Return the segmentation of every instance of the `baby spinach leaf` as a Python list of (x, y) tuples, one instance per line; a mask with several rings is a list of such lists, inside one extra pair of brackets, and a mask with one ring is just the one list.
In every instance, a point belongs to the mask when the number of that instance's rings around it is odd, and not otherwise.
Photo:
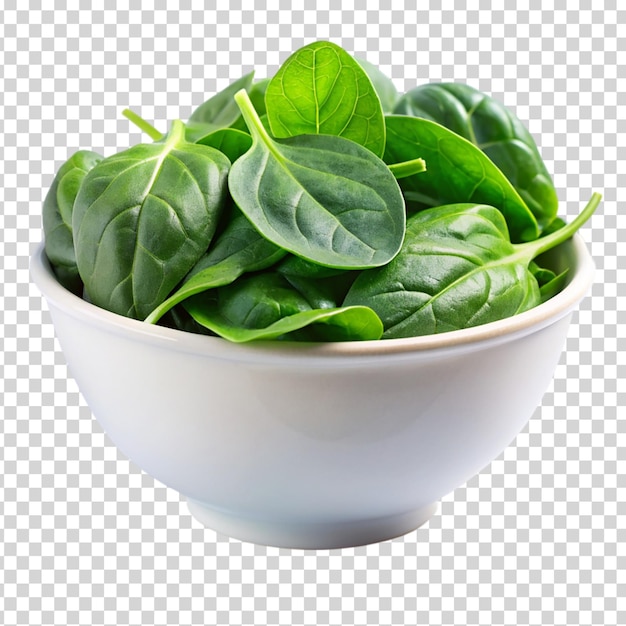
[(222, 153), (209, 147), (185, 142), (183, 122), (175, 121), (169, 134), (161, 141), (150, 144), (140, 144), (105, 159), (92, 168), (83, 181), (74, 205), (73, 230), (78, 268), (90, 300), (96, 305), (126, 316), (143, 319), (160, 304), (206, 251), (212, 238), (227, 195), (227, 175), (230, 163)]
[(556, 273), (553, 271), (551, 269), (539, 266), (535, 261), (531, 261), (528, 268), (531, 272), (537, 281), (537, 282), (540, 287), (556, 278)]
[(179, 289), (160, 305), (146, 318), (146, 322), (155, 323), (170, 309), (187, 298), (207, 290), (232, 283), (244, 273), (257, 271), (269, 267), (285, 256), (286, 252), (261, 236), (258, 232), (240, 212), (236, 211), (235, 215), (207, 252), (194, 266)]
[(222, 337), (235, 342), (243, 342), (265, 339), (295, 339), (294, 333), (306, 328), (313, 331), (306, 336), (311, 340), (335, 341), (379, 339), (382, 333), (382, 324), (376, 314), (365, 306), (314, 309), (306, 298), (290, 285), (284, 277), (274, 273), (263, 273), (239, 279), (231, 285), (197, 295), (185, 301), (183, 306), (197, 322)]
[(281, 272), (279, 266), (275, 270), (285, 277), (290, 284), (301, 294), (306, 298), (312, 308), (318, 309), (329, 308), (336, 308), (342, 304), (349, 289), (359, 273), (358, 271), (342, 271), (335, 276), (320, 278), (288, 275)]
[(542, 303), (553, 297), (565, 287), (569, 272), (567, 269), (540, 285), (540, 297)]
[(431, 83), (414, 88), (402, 96), (395, 107), (395, 113), (420, 117), (440, 123), (479, 147), (507, 177), (536, 218), (541, 229), (545, 229), (555, 217), (558, 209), (558, 198), (552, 180), (531, 134), (521, 121), (508, 109), (494, 99), (468, 85), (457, 83)]
[(273, 136), (277, 138), (285, 138), (305, 134), (325, 134), (345, 137), (367, 148), (377, 155), (382, 156), (385, 144), (385, 127), (380, 100), (365, 70), (342, 48), (330, 42), (318, 41), (299, 49), (286, 60), (268, 85), (265, 98), (269, 122)]
[(512, 245), (508, 239), (506, 223), (498, 209), (484, 205), (460, 204), (437, 207), (417, 213), (408, 220), (405, 243), (397, 257), (385, 267), (361, 272), (344, 301), (345, 306), (358, 305), (369, 306), (377, 312), (386, 328), (382, 338), (397, 338), (446, 332), (479, 325), (514, 315), (540, 304), (542, 297), (537, 281), (528, 267), (532, 259), (570, 237), (593, 214), (601, 196), (595, 194), (582, 212), (570, 225), (548, 236), (528, 243)]
[(254, 72), (250, 72), (232, 83), (224, 89), (211, 97), (193, 111), (186, 125), (185, 135), (186, 141), (194, 142), (199, 138), (215, 130), (230, 126), (240, 117), (240, 112), (234, 100), (234, 94), (243, 89), (250, 90), (253, 82)]
[(381, 265), (389, 261), (399, 250), (404, 236), (405, 218), (404, 202), (398, 183), (384, 162), (362, 146), (341, 137), (322, 135), (304, 135), (281, 140), (272, 139), (263, 126), (243, 89), (235, 96), (250, 130), (253, 141), (252, 148), (234, 163), (229, 174), (229, 188), (234, 201), (262, 235), (285, 250), (321, 265), (354, 269)]
[(417, 199), (425, 206), (437, 206), (450, 203), (468, 202), (488, 204), (497, 208), (503, 213), (513, 241), (534, 240), (539, 234), (537, 221), (509, 181), (485, 154), (470, 142), (436, 122), (415, 117), (393, 115), (386, 116), (387, 132), (387, 143), (384, 159), (387, 163), (398, 163), (420, 157), (427, 163), (427, 171), (403, 179), (400, 184), (403, 190), (413, 199)]
[[(360, 271), (349, 271), (321, 266), (292, 255), (288, 256), (275, 266), (275, 271), (282, 275), (311, 302), (315, 298), (319, 297), (333, 303), (332, 306), (337, 306), (342, 303), (350, 287), (358, 275)], [(323, 308), (319, 303), (313, 308)], [(309, 294), (317, 294), (315, 297)]]
[(277, 265), (276, 270), (286, 276), (291, 276), (309, 278), (325, 278), (335, 276), (344, 272), (345, 270), (320, 265), (294, 255), (289, 254)]
[(86, 175), (104, 157), (92, 151), (80, 150), (72, 155), (59, 169), (44, 200), (42, 212), (42, 216), (46, 255), (60, 283), (73, 292), (78, 293), (82, 286), (77, 267), (74, 247), (72, 225), (72, 218), (74, 203), (80, 187)]
[(356, 60), (366, 72), (380, 100), (382, 108), (384, 113), (390, 113), (392, 112), (400, 97), (396, 87), (391, 79), (387, 76), (375, 65), (364, 59), (357, 58)]
[(196, 140), (196, 143), (209, 146), (219, 150), (225, 154), (229, 159), (233, 163), (241, 156), (250, 149), (252, 142), (251, 136), (246, 132), (230, 128), (224, 128), (212, 132)]

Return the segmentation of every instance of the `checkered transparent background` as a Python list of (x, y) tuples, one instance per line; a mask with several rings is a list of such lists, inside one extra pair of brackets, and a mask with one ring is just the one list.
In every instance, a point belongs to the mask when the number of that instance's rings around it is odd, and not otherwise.
[[(198, 3), (157, 0), (117, 2), (119, 9), (95, 10), (78, 1), (4, 0), (0, 28), (0, 204), (0, 282), (2, 419), (0, 423), (0, 624), (258, 624), (511, 624), (626, 624), (626, 395), (617, 382), (626, 378), (626, 256), (626, 209), (618, 206), (618, 189), (626, 190), (626, 38), (626, 13), (615, 1), (524, 0), (516, 3), (472, 2), (279, 1)], [(166, 120), (186, 117), (204, 98), (255, 67), (259, 77), (271, 75), (291, 51), (316, 39), (329, 39), (379, 65), (403, 90), (430, 80), (460, 80), (493, 94), (526, 120), (554, 177), (565, 216), (575, 215), (594, 189), (604, 193), (603, 204), (583, 233), (597, 264), (596, 284), (576, 315), (554, 381), (523, 433), (491, 466), (443, 500), (439, 513), (418, 531), (386, 543), (340, 551), (305, 552), (266, 548), (231, 540), (199, 526), (177, 494), (148, 477), (119, 454), (95, 422), (66, 369), (46, 308), (28, 276), (29, 255), (41, 238), (41, 201), (58, 167), (78, 147), (109, 154), (143, 139), (119, 113), (129, 105), (164, 129)]]

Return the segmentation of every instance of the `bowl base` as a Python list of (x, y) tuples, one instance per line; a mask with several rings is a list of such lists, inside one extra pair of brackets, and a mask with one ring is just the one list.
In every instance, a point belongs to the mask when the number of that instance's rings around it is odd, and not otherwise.
[(403, 535), (415, 530), (424, 524), (436, 513), (439, 503), (433, 503), (411, 512), (390, 516), (361, 520), (334, 522), (311, 523), (296, 521), (290, 522), (251, 518), (246, 518), (213, 509), (198, 501), (187, 500), (188, 508), (193, 517), (205, 526), (217, 532), (239, 540), (267, 546), (294, 549), (336, 549), (354, 547), (389, 540)]

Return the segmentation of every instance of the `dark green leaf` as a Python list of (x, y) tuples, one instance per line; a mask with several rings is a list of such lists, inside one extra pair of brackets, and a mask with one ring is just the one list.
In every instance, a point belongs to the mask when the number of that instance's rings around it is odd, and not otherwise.
[(323, 266), (293, 255), (289, 255), (277, 266), (276, 270), (286, 276), (291, 276), (309, 278), (324, 278), (336, 276), (345, 272), (345, 270)]
[(250, 149), (252, 142), (251, 136), (246, 132), (230, 128), (226, 128), (214, 131), (196, 140), (196, 143), (209, 146), (219, 150), (225, 154), (229, 159), (233, 163), (241, 156)]
[(366, 307), (351, 307), (312, 309), (308, 300), (301, 294), (282, 276), (270, 273), (241, 278), (231, 285), (197, 295), (185, 301), (183, 305), (196, 321), (229, 341), (240, 342), (267, 339), (296, 339), (295, 332), (307, 328), (315, 331), (307, 336), (320, 341), (338, 341), (379, 339), (382, 333), (382, 324), (374, 312)]
[(270, 267), (287, 253), (261, 236), (258, 232), (240, 212), (236, 211), (233, 218), (206, 253), (192, 269), (179, 289), (153, 311), (145, 320), (150, 323), (156, 323), (164, 313), (190, 296), (218, 287), (232, 283), (244, 273), (256, 271)]
[(390, 260), (399, 250), (404, 235), (405, 217), (404, 201), (397, 182), (387, 166), (369, 150), (345, 138), (325, 135), (305, 135), (282, 140), (273, 140), (264, 129), (245, 92), (241, 91), (236, 96), (253, 138), (253, 147), (234, 163), (229, 176), (229, 187), (232, 197), (242, 211), (266, 238), (292, 253), (322, 265), (352, 269), (382, 265)]
[(536, 262), (532, 261), (531, 262), (528, 267), (529, 271), (532, 273), (540, 287), (545, 284), (553, 280), (556, 276), (555, 272), (548, 268), (540, 267)]
[(335, 308), (341, 305), (349, 289), (360, 272), (355, 271), (351, 272), (347, 271), (342, 271), (339, 275), (323, 278), (315, 278), (282, 274), (295, 289), (306, 298), (312, 308), (318, 309), (329, 308)]
[(456, 83), (431, 83), (412, 89), (399, 100), (395, 108), (395, 113), (420, 117), (440, 123), (479, 147), (507, 177), (536, 218), (542, 231), (548, 226), (557, 214), (558, 198), (550, 175), (542, 159), (533, 137), (521, 121), (508, 109), (492, 98), (468, 85)]
[(540, 286), (540, 292), (541, 302), (547, 301), (561, 291), (566, 285), (569, 272), (567, 269), (562, 272)]
[(365, 70), (342, 48), (330, 42), (319, 41), (303, 47), (288, 58), (268, 85), (265, 98), (272, 135), (277, 138), (285, 138), (305, 134), (323, 134), (340, 136), (351, 140), (367, 148), (377, 155), (382, 156), (385, 144), (385, 128), (380, 100)]
[(72, 219), (74, 203), (80, 187), (86, 175), (103, 157), (94, 152), (82, 150), (75, 153), (60, 167), (44, 200), (42, 214), (45, 248), (46, 254), (57, 277), (62, 285), (76, 294), (82, 287), (77, 266), (73, 240)]
[(78, 269), (90, 299), (96, 305), (126, 316), (143, 319), (162, 302), (205, 252), (212, 238), (227, 195), (227, 175), (230, 163), (222, 153), (209, 147), (185, 142), (183, 122), (175, 121), (170, 133), (161, 141), (150, 144), (140, 144), (101, 161), (86, 176), (76, 199), (73, 214), (73, 229)]
[(481, 150), (468, 141), (438, 123), (415, 117), (394, 115), (386, 116), (387, 130), (387, 145), (384, 158), (387, 163), (397, 163), (422, 157), (428, 166), (425, 172), (403, 179), (400, 183), (405, 193), (411, 193), (425, 205), (430, 207), (453, 203), (467, 202), (488, 204), (497, 208), (504, 214), (513, 241), (525, 241), (535, 239), (539, 234), (537, 221), (509, 181)]
[(592, 215), (601, 198), (595, 193), (579, 217), (561, 231), (529, 243), (513, 245), (509, 242), (506, 225), (500, 212), (495, 208), (483, 205), (460, 204), (431, 208), (416, 214), (409, 219), (403, 248), (396, 258), (385, 267), (362, 272), (347, 295), (343, 305), (361, 305), (370, 307), (378, 313), (385, 327), (384, 338), (398, 338), (446, 332), (484, 324), (517, 314), (539, 304), (543, 299), (537, 281), (528, 267), (532, 259), (570, 237)]

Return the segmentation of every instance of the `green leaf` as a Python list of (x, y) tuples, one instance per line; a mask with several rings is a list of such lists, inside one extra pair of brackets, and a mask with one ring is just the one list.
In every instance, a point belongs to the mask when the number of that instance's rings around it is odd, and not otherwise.
[(206, 251), (215, 231), (227, 194), (227, 175), (230, 163), (222, 153), (209, 147), (184, 142), (184, 123), (175, 121), (170, 133), (161, 141), (150, 144), (140, 144), (105, 159), (92, 168), (83, 181), (74, 205), (73, 220), (74, 241), (78, 268), (89, 298), (95, 305), (129, 317), (143, 319), (160, 304)]
[(567, 269), (562, 272), (540, 286), (540, 292), (541, 302), (547, 301), (561, 291), (565, 286), (569, 272)]
[(572, 236), (595, 210), (600, 200), (599, 194), (595, 194), (578, 218), (561, 231), (532, 242), (514, 245), (508, 239), (506, 223), (498, 209), (484, 205), (460, 204), (437, 207), (418, 212), (408, 220), (405, 243), (397, 257), (385, 267), (361, 272), (347, 295), (343, 304), (368, 306), (378, 313), (385, 327), (383, 338), (400, 338), (446, 332), (484, 324), (520, 313), (541, 303), (549, 288), (541, 294), (537, 281), (529, 269), (531, 260)]
[(276, 271), (285, 277), (290, 284), (294, 288), (307, 299), (312, 308), (319, 309), (337, 308), (342, 304), (349, 289), (360, 272), (341, 271), (338, 275), (322, 278), (318, 278), (288, 275), (280, 271), (280, 267), (276, 267)]
[(397, 182), (387, 166), (370, 151), (347, 139), (325, 135), (306, 135), (280, 140), (273, 140), (262, 125), (244, 90), (235, 96), (250, 130), (253, 141), (252, 148), (234, 163), (229, 175), (229, 188), (234, 201), (262, 235), (285, 250), (321, 265), (353, 269), (378, 266), (388, 262), (399, 250), (404, 236), (405, 218), (404, 200)]
[(224, 89), (211, 97), (193, 111), (186, 125), (185, 138), (192, 143), (211, 132), (231, 125), (240, 117), (239, 109), (234, 100), (234, 94), (243, 89), (250, 90), (253, 82), (254, 72), (250, 72), (232, 83)]
[(385, 129), (382, 107), (378, 96), (365, 70), (342, 48), (330, 42), (318, 41), (301, 48), (288, 58), (268, 85), (265, 98), (268, 117), (273, 137), (284, 138), (305, 134), (323, 134), (340, 136), (351, 140), (367, 148), (377, 155), (382, 156), (385, 144)]
[(345, 270), (320, 265), (294, 255), (289, 254), (285, 259), (278, 264), (276, 270), (286, 276), (291, 276), (309, 278), (324, 278), (336, 276), (345, 272)]
[(556, 278), (556, 273), (551, 269), (539, 266), (536, 262), (532, 261), (531, 262), (528, 267), (531, 272), (537, 281), (537, 282), (540, 287)]
[(60, 283), (76, 294), (82, 286), (77, 267), (73, 240), (72, 219), (75, 199), (86, 175), (104, 157), (94, 152), (82, 150), (73, 154), (59, 169), (44, 200), (42, 214), (45, 248), (46, 255)]
[(273, 273), (267, 273), (242, 278), (231, 285), (195, 296), (184, 302), (184, 307), (197, 322), (225, 339), (235, 342), (276, 339), (295, 339), (302, 336), (294, 334), (307, 328), (306, 339), (320, 341), (346, 341), (379, 339), (382, 333), (382, 324), (374, 312), (365, 306), (313, 309), (307, 299), (291, 286), (284, 277)]
[(382, 108), (384, 113), (391, 113), (396, 105), (400, 97), (396, 87), (391, 79), (387, 76), (375, 65), (364, 59), (357, 58), (356, 60), (366, 72), (380, 100)]
[(233, 163), (241, 156), (249, 150), (252, 144), (252, 138), (248, 133), (231, 128), (224, 128), (210, 133), (196, 140), (196, 143), (209, 146), (219, 150), (225, 154), (229, 159)]
[(551, 176), (544, 163), (532, 135), (520, 120), (508, 109), (494, 99), (468, 85), (456, 83), (430, 83), (412, 89), (399, 100), (394, 109), (395, 113), (420, 117), (440, 123), (474, 144), (483, 151), (504, 174), (515, 188), (528, 207), (535, 216), (541, 229), (545, 229), (555, 217), (558, 209), (558, 200)]
[(190, 272), (179, 289), (160, 305), (146, 318), (146, 322), (155, 323), (170, 309), (192, 295), (232, 283), (243, 274), (264, 269), (272, 265), (285, 256), (286, 252), (265, 239), (258, 232), (240, 212), (236, 211), (235, 215), (207, 252), (198, 262)]
[(384, 158), (387, 163), (396, 163), (422, 157), (427, 165), (427, 171), (401, 180), (401, 188), (413, 199), (419, 199), (424, 206), (430, 207), (456, 203), (468, 203), (487, 204), (498, 208), (505, 217), (513, 241), (525, 241), (535, 239), (539, 234), (537, 221), (509, 181), (485, 154), (470, 142), (436, 122), (415, 117), (394, 115), (386, 116), (387, 130), (387, 144)]

